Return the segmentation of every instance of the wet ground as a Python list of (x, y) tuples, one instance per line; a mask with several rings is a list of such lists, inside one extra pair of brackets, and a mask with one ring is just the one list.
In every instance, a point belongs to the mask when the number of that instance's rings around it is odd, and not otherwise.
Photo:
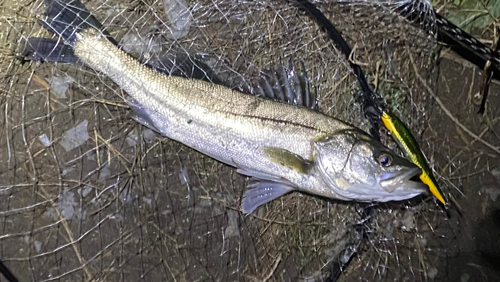
[[(447, 196), (455, 202), (446, 212), (428, 197), (402, 203), (374, 204), (370, 223), (362, 220), (358, 204), (331, 201), (297, 193), (285, 196), (245, 217), (238, 208), (247, 180), (233, 169), (204, 156), (174, 141), (166, 139), (135, 122), (123, 98), (125, 94), (107, 78), (87, 68), (73, 66), (22, 62), (13, 56), (25, 36), (47, 36), (33, 20), (40, 13), (41, 1), (16, 3), (8, 1), (1, 6), (0, 33), (2, 62), (0, 76), (0, 256), (21, 281), (158, 281), (321, 281), (327, 278), (331, 265), (346, 247), (357, 241), (355, 227), (360, 224), (367, 226), (368, 234), (340, 281), (495, 281), (500, 279), (500, 158), (498, 152), (500, 144), (500, 86), (493, 81), (486, 116), (477, 115), (477, 96), (481, 78), (478, 70), (448, 54), (429, 67), (426, 49), (410, 52), (417, 62), (421, 80), (414, 72), (403, 46), (412, 42), (423, 49), (427, 45), (422, 36), (416, 37), (390, 34), (382, 53), (393, 51), (377, 73), (377, 57), (369, 57), (373, 48), (365, 32), (348, 33), (349, 39), (359, 42), (359, 61), (370, 63), (367, 67), (378, 79), (379, 90), (414, 131)], [(356, 85), (336, 51), (314, 24), (282, 3), (271, 5), (267, 2), (243, 2), (237, 7), (226, 1), (198, 1), (190, 3), (195, 20), (187, 37), (172, 45), (161, 31), (161, 23), (166, 22), (163, 2), (133, 1), (128, 5), (92, 0), (87, 4), (129, 51), (147, 57), (154, 53), (183, 48), (203, 53), (206, 60), (230, 79), (237, 73), (251, 79), (260, 70), (277, 64), (288, 54), (303, 60), (315, 85), (320, 86), (321, 110), (366, 129), (366, 124), (352, 98)], [(322, 4), (329, 15), (338, 15), (330, 5)], [(346, 33), (361, 30), (354, 25), (345, 27)], [(395, 146), (386, 135), (384, 141), (391, 147)], [(137, 46), (150, 47), (146, 52)]]
[[(498, 155), (491, 154), (487, 149), (458, 127), (456, 123), (450, 121), (443, 112), (438, 109), (431, 115), (429, 127), (429, 139), (435, 136), (436, 140), (442, 140), (442, 149), (436, 152), (435, 159), (448, 159), (442, 169), (446, 169), (454, 163), (458, 169), (453, 175), (449, 175), (448, 179), (464, 194), (455, 196), (463, 214), (450, 212), (448, 242), (444, 240), (446, 248), (446, 259), (440, 263), (446, 264), (446, 281), (496, 281), (500, 278), (499, 260), (500, 243), (499, 198), (499, 162)], [(497, 96), (490, 96), (490, 116), (483, 118), (476, 114), (477, 108), (474, 104), (476, 100), (473, 96), (480, 82), (480, 76), (472, 74), (470, 69), (464, 68), (458, 63), (445, 61), (441, 66), (440, 71), (447, 76), (438, 85), (440, 89), (439, 96), (453, 115), (457, 117), (466, 127), (478, 130), (481, 125), (499, 118), (499, 104), (494, 102), (498, 97), (499, 89), (497, 84), (492, 90)], [(491, 128), (497, 135), (500, 129), (499, 124), (491, 122)], [(499, 144), (497, 137), (490, 135), (491, 139), (485, 138), (491, 144)]]
[[(391, 256), (399, 256), (406, 250), (413, 263), (427, 269), (427, 273), (417, 278), (410, 278), (398, 268), (390, 270), (395, 276), (387, 276), (381, 281), (433, 281), (497, 281), (500, 277), (499, 261), (500, 242), (499, 207), (499, 162), (498, 155), (493, 154), (462, 130), (445, 112), (440, 106), (435, 105), (429, 118), (429, 124), (423, 135), (425, 150), (434, 151), (435, 170), (448, 180), (448, 192), (455, 199), (460, 211), (456, 208), (450, 208), (447, 215), (434, 208), (431, 212), (420, 209), (411, 223), (412, 229), (403, 231), (404, 236), (395, 240), (408, 240), (399, 243), (407, 248), (389, 249)], [(477, 107), (472, 104), (474, 100), (471, 94), (476, 93), (480, 78), (474, 71), (452, 60), (442, 60), (439, 70), (443, 75), (438, 82), (436, 93), (453, 116), (457, 117), (466, 127), (477, 130), (487, 121), (476, 114)], [(356, 266), (349, 271), (346, 281), (359, 281), (359, 274), (365, 264), (363, 253)], [(490, 102), (493, 120), (498, 119), (498, 108)], [(492, 123), (492, 130), (498, 132), (500, 126), (496, 123)], [(498, 144), (497, 138), (491, 135), (490, 144)], [(498, 93), (498, 84), (491, 93)], [(451, 173), (450, 167), (456, 167), (455, 171)], [(490, 101), (497, 99), (492, 95)], [(385, 222), (390, 225), (395, 222)], [(372, 277), (377, 277), (374, 272)]]

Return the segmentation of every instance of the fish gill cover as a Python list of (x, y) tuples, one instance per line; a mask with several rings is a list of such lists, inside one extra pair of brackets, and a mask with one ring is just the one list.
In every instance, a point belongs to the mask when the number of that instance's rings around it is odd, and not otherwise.
[[(444, 190), (462, 209), (462, 217), (452, 208), (446, 213), (430, 199), (424, 198), (402, 203), (374, 204), (371, 220), (361, 217), (362, 209), (356, 203), (331, 201), (295, 192), (268, 204), (246, 217), (240, 211), (240, 201), (248, 180), (233, 169), (152, 131), (134, 121), (123, 91), (106, 77), (86, 67), (63, 64), (23, 62), (16, 54), (28, 37), (51, 37), (35, 20), (43, 18), (44, 1), (2, 0), (0, 11), (0, 257), (20, 281), (157, 281), (320, 281), (328, 279), (332, 267), (346, 248), (358, 247), (358, 254), (340, 276), (340, 281), (451, 281), (497, 277), (493, 266), (499, 257), (495, 236), (499, 220), (493, 211), (499, 208), (500, 160), (494, 149), (499, 147), (499, 103), (490, 103), (485, 116), (475, 115), (480, 78), (477, 70), (449, 55), (437, 59), (434, 37), (393, 13), (395, 1), (318, 1), (314, 2), (342, 33), (354, 49), (351, 59), (363, 67), (377, 91), (412, 129)], [(286, 63), (291, 56), (298, 62), (303, 62), (312, 85), (318, 89), (321, 111), (367, 130), (368, 125), (354, 99), (358, 86), (344, 57), (309, 18), (289, 1), (238, 1), (234, 0), (188, 1), (112, 1), (95, 0), (83, 2), (125, 51), (145, 62), (169, 52), (182, 52), (195, 56), (213, 68), (222, 79), (244, 88), (257, 80), (261, 71)], [(358, 226), (366, 226), (366, 237), (359, 246)], [(492, 87), (491, 101), (498, 101), (498, 84)], [(383, 134), (383, 142), (395, 148), (389, 137)], [(485, 39), (493, 28), (485, 26)]]

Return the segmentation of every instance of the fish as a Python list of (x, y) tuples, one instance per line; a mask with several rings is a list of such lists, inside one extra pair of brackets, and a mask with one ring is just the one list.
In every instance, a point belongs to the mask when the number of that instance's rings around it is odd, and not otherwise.
[(286, 194), (296, 191), (329, 199), (345, 201), (376, 202), (399, 201), (409, 199), (426, 192), (426, 185), (411, 178), (421, 173), (421, 169), (407, 160), (399, 156), (359, 128), (318, 111), (317, 95), (311, 88), (305, 70), (299, 71), (291, 62), (289, 67), (280, 67), (276, 70), (264, 70), (260, 80), (248, 93), (236, 89), (219, 78), (207, 65), (193, 57), (172, 55), (144, 63), (132, 57), (121, 49), (116, 41), (103, 29), (101, 24), (79, 0), (45, 0), (45, 15), (38, 23), (60, 38), (29, 38), (22, 53), (27, 59), (40, 61), (73, 63), (88, 67), (107, 76), (129, 95), (128, 102), (136, 117), (137, 121), (168, 138), (175, 140), (229, 166), (235, 167), (238, 173), (250, 177), (251, 181), (243, 195), (241, 202), (242, 213), (249, 214), (259, 207)]
[(387, 109), (383, 113), (381, 119), (393, 138), (404, 153), (411, 161), (422, 169), (420, 176), (421, 181), (428, 186), (430, 191), (439, 202), (446, 205), (446, 202), (431, 169), (418, 144), (411, 132), (399, 118)]

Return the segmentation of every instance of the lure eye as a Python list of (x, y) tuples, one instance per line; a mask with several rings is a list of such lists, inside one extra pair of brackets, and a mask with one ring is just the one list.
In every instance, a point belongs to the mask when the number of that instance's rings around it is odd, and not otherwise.
[(391, 156), (386, 154), (382, 154), (378, 159), (379, 164), (385, 167), (391, 165), (392, 161), (393, 161)]

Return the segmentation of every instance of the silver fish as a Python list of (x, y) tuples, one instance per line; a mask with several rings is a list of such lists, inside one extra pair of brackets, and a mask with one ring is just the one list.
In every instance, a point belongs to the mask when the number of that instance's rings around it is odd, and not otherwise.
[[(102, 31), (102, 25), (96, 20), (79, 0), (46, 0), (45, 19), (39, 22), (46, 28), (64, 39), (64, 43), (52, 39), (30, 38), (28, 42), (29, 48), (25, 54), (28, 58), (49, 61), (60, 61), (82, 64), (105, 74), (130, 95), (132, 107), (137, 114), (140, 122), (156, 130), (166, 137), (176, 140), (221, 162), (237, 168), (237, 172), (255, 179), (245, 193), (241, 205), (244, 213), (250, 213), (261, 205), (292, 191), (299, 191), (332, 199), (362, 201), (396, 201), (411, 198), (426, 191), (424, 183), (409, 180), (422, 172), (419, 168), (400, 157), (359, 129), (353, 126), (309, 108), (246, 94), (213, 82), (216, 78), (200, 63), (194, 68), (207, 76), (204, 80), (171, 75), (168, 69), (148, 66), (133, 58), (120, 49), (110, 35)], [(287, 100), (297, 104), (314, 105), (308, 95), (301, 97), (294, 88), (308, 84), (304, 76), (292, 71), (282, 76), (290, 86), (280, 100)], [(264, 92), (260, 86), (261, 91), (272, 97), (273, 87)]]

